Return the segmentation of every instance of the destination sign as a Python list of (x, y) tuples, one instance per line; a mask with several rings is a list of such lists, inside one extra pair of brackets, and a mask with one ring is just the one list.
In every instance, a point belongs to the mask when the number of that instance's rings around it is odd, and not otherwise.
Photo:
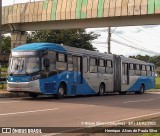
[(33, 56), (37, 54), (37, 52), (12, 52), (12, 56)]

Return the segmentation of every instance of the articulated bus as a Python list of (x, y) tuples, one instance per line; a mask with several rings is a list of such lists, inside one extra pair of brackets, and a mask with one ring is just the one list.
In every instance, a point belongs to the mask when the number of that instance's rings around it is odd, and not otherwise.
[(7, 90), (11, 92), (27, 92), (32, 97), (36, 97), (40, 94), (48, 94), (53, 95), (57, 98), (61, 98), (64, 96), (87, 95), (95, 94), (102, 95), (105, 93), (112, 93), (117, 92), (121, 94), (125, 94), (128, 92), (134, 92), (137, 94), (143, 94), (145, 90), (147, 90), (155, 87), (155, 68), (154, 64), (148, 63), (138, 60), (115, 55), (86, 50), (52, 43), (34, 43), (30, 44), (26, 44), (12, 49), (9, 62), (7, 82)]

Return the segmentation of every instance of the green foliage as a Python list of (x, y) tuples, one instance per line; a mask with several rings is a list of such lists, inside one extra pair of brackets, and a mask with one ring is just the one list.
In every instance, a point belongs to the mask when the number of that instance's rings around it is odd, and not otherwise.
[(73, 47), (82, 48), (90, 50), (94, 50), (96, 49), (92, 46), (91, 41), (98, 38), (99, 35), (92, 33), (94, 32), (86, 33), (85, 29), (68, 29), (66, 30), (55, 30), (41, 31), (37, 31), (30, 33), (28, 33), (28, 36), (27, 43), (40, 42), (45, 42), (61, 44)]
[(6, 89), (6, 87), (7, 89), (6, 84), (0, 84), (0, 89)]
[(160, 133), (146, 133), (144, 134), (138, 136), (160, 136)]
[(156, 89), (160, 89), (160, 77), (156, 77)]
[(133, 58), (147, 62), (155, 64), (155, 65), (157, 68), (160, 67), (160, 56), (154, 56), (152, 57), (147, 55), (143, 56), (142, 55), (138, 55), (136, 56), (130, 56), (128, 57)]
[(130, 56), (128, 57), (132, 58), (144, 61), (149, 63), (153, 63), (156, 67), (156, 72), (159, 76), (160, 74), (160, 56), (154, 56), (152, 57), (147, 55), (143, 56), (142, 55), (138, 55), (136, 56)]
[(135, 56), (130, 56), (128, 57), (140, 60), (147, 62), (149, 62), (150, 58), (150, 56), (146, 55), (145, 56), (139, 55)]
[(2, 35), (2, 53), (10, 53), (11, 47), (11, 37), (10, 36), (6, 36)]

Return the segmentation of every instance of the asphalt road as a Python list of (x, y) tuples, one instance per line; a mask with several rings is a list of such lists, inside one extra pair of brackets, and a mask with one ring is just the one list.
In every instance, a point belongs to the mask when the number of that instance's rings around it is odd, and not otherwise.
[(160, 115), (160, 93), (145, 93), (147, 94), (139, 95), (131, 94), (125, 95), (109, 94), (101, 97), (97, 96), (90, 96), (68, 97), (64, 98), (60, 100), (50, 97), (42, 97), (34, 99), (30, 98), (0, 98), (0, 127), (82, 127), (91, 125), (95, 126), (95, 122), (101, 122), (101, 123), (105, 122), (118, 121), (118, 120), (123, 121), (130, 119), (139, 118), (139, 117), (155, 115)]

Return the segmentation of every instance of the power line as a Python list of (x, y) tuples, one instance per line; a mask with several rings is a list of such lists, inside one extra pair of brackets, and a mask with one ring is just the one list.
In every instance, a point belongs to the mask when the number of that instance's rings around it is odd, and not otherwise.
[[(149, 31), (146, 28), (143, 29), (143, 27), (140, 28), (137, 28), (138, 30), (147, 32), (149, 34), (153, 36), (153, 35), (157, 37), (160, 38), (160, 35), (156, 35), (156, 34), (150, 31)], [(145, 30), (144, 30), (145, 29)]]
[[(122, 45), (126, 46), (130, 48), (134, 48), (133, 49), (145, 52), (155, 55), (160, 55), (159, 53), (154, 52), (143, 49), (130, 45), (127, 44), (119, 41), (115, 39), (112, 38), (111, 41), (119, 44)], [(108, 42), (92, 42), (95, 44), (105, 44)], [(94, 45), (94, 46), (106, 48), (106, 46), (100, 45)]]
[(110, 33), (113, 34), (114, 32), (117, 28), (116, 26), (113, 31)]
[(152, 30), (152, 31), (160, 36), (160, 33), (159, 33), (151, 28), (146, 26), (143, 26), (143, 28), (150, 30), (148, 31)]
[(135, 46), (124, 43), (112, 38), (111, 41), (112, 41), (119, 44), (132, 48), (138, 50), (145, 52), (146, 52), (156, 55), (160, 55), (160, 53), (158, 53), (147, 50), (141, 48), (135, 47)]
[(107, 42), (97, 42), (99, 41), (95, 42), (97, 41), (91, 43), (98, 44), (107, 44)]
[(146, 51), (152, 52), (158, 54), (160, 54), (154, 51), (143, 47), (139, 45), (134, 43), (135, 42), (130, 41), (122, 36), (121, 36), (117, 34), (114, 34), (121, 38), (132, 44), (133, 44)]
[(142, 41), (136, 39), (127, 35), (123, 35), (126, 37), (128, 37), (128, 38), (133, 40), (139, 43), (142, 43)]

